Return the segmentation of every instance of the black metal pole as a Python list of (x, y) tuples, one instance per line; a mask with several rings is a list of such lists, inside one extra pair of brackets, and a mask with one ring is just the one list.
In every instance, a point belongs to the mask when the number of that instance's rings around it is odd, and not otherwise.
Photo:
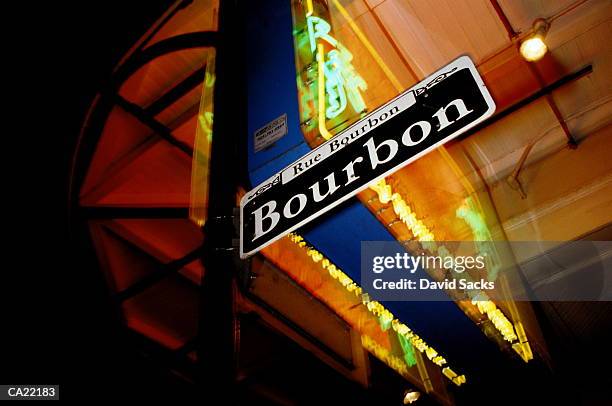
[(208, 213), (204, 231), (205, 236), (203, 260), (206, 269), (202, 280), (198, 348), (202, 397), (207, 404), (234, 404), (238, 338), (239, 332), (235, 308), (235, 292), (236, 252), (232, 245), (236, 237), (233, 220), (237, 189), (238, 175), (243, 163), (238, 156), (238, 145), (243, 135), (246, 116), (243, 80), (242, 47), (241, 24), (237, 0), (220, 0), (219, 27), (215, 66), (213, 137), (210, 164)]

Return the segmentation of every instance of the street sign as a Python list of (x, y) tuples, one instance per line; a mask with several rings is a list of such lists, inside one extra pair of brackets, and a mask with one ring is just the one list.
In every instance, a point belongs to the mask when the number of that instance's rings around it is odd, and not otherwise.
[(372, 183), (398, 170), (476, 125), (492, 115), (495, 109), (495, 104), (470, 58), (463, 56), (450, 63), (293, 163), (246, 194), (241, 200), (240, 257), (245, 258), (343, 202), (366, 188)]

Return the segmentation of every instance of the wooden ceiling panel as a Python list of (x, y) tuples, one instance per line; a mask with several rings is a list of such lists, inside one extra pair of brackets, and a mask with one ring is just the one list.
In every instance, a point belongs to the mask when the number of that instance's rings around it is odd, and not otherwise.
[(414, 69), (420, 77), (424, 77), (459, 56), (467, 54), (477, 63), (485, 57), (502, 48), (508, 41), (507, 35), (503, 26), (491, 5), (487, 2), (437, 0), (432, 2), (396, 0), (386, 0), (376, 7), (375, 12), (387, 28), (406, 59), (410, 60)]
[[(540, 85), (537, 79), (532, 73), (527, 64), (518, 53), (518, 49), (514, 47), (510, 47), (493, 60), (487, 62), (481, 65), (478, 69), (482, 77), (496, 104), (496, 111), (499, 112), (540, 89)], [(553, 78), (557, 79), (561, 76), (558, 75)]]
[(513, 190), (506, 182), (499, 182), (491, 187), (491, 193), (499, 215), (509, 240), (526, 241), (540, 240), (559, 241), (573, 240), (612, 222), (612, 213), (610, 209), (612, 202), (612, 161), (608, 159), (610, 143), (612, 139), (612, 126), (608, 126), (582, 140), (576, 149), (563, 148), (536, 164), (524, 167), (520, 175), (520, 179), (526, 192), (526, 198), (521, 199), (517, 191)]
[(512, 171), (519, 160), (526, 145), (540, 137), (545, 137), (537, 143), (530, 155), (528, 163), (537, 159), (566, 144), (566, 140), (553, 113), (545, 100), (540, 99), (478, 132), (475, 136), (464, 139), (462, 143), (481, 171), (487, 182), (491, 184), (503, 180)]
[[(348, 46), (353, 56), (353, 63), (357, 72), (361, 73), (369, 88), (364, 93), (366, 104), (372, 109), (383, 104), (398, 94), (401, 89), (396, 89), (393, 84), (364, 45), (359, 39), (352, 28), (347, 23), (335, 31), (335, 35), (340, 42)], [(364, 13), (353, 21), (368, 39), (377, 53), (400, 83), (403, 89), (408, 88), (416, 82), (406, 61), (402, 60), (401, 56), (394, 48), (371, 13)]]
[(353, 21), (357, 19), (364, 14), (370, 12), (367, 3), (363, 0), (329, 0), (328, 3), (332, 26), (335, 32), (348, 26), (349, 21), (338, 8), (338, 4), (345, 10)]
[(576, 2), (578, 0), (498, 0), (499, 3), (510, 22), (514, 30), (518, 32), (526, 32), (531, 29), (533, 21), (537, 18), (547, 18), (555, 14)]
[(383, 2), (385, 0), (365, 0), (366, 4), (371, 8), (374, 8)]
[(579, 136), (584, 136), (597, 129), (609, 124), (612, 117), (612, 78), (610, 74), (612, 70), (612, 46), (609, 40), (612, 36), (612, 24), (601, 23), (554, 50), (555, 59), (562, 65), (572, 68), (592, 64), (593, 72), (587, 76), (566, 85), (555, 92), (554, 97), (563, 116), (567, 121), (571, 131)]

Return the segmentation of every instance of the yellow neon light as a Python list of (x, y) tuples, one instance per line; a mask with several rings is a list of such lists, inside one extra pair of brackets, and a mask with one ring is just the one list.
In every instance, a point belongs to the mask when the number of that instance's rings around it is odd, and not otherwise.
[[(431, 347), (405, 324), (395, 318), (395, 316), (378, 301), (363, 300), (362, 302), (371, 313), (386, 320), (391, 320), (391, 327), (395, 332), (404, 336), (420, 353), (424, 353), (435, 365), (441, 367), (447, 364), (447, 360)], [(307, 255), (316, 263), (317, 263), (350, 292), (357, 296), (362, 296), (362, 288), (314, 247), (308, 245), (300, 235), (291, 232), (287, 237), (294, 243), (305, 250)], [(463, 384), (466, 380), (464, 375), (458, 376), (453, 372), (455, 374), (450, 380), (457, 385)]]
[[(435, 238), (433, 234), (416, 216), (398, 193), (393, 192), (391, 185), (387, 184), (384, 178), (369, 187), (376, 192), (381, 203), (385, 204), (392, 202), (394, 210), (398, 216), (407, 226), (413, 235), (420, 241), (434, 241)], [(516, 334), (513, 325), (497, 306), (491, 300), (475, 300), (471, 301), (482, 314), (487, 316), (505, 340), (512, 343), (519, 338)], [(526, 362), (533, 358), (530, 347), (521, 324), (521, 329), (524, 339), (520, 339), (519, 343), (513, 344), (513, 348), (521, 357)], [(433, 361), (435, 356), (432, 352), (427, 356)]]
[(417, 362), (417, 369), (422, 380), (423, 381), (426, 393), (431, 393), (434, 389), (428, 372), (423, 360), (422, 354), (419, 352), (415, 352), (415, 358)]
[[(509, 301), (508, 304), (512, 315), (515, 320), (514, 325), (519, 342), (512, 345), (513, 350), (527, 363), (533, 358), (533, 354), (524, 329), (514, 301)], [(502, 276), (501, 280), (503, 293), (504, 291), (507, 296), (510, 296), (508, 282), (506, 278)]]
[(520, 321), (515, 323), (515, 327), (518, 337), (519, 342), (512, 345), (513, 350), (520, 355), (524, 362), (528, 362), (529, 360), (533, 359), (533, 354), (525, 332), (522, 324)]
[(325, 111), (325, 83), (324, 62), (325, 55), (323, 45), (319, 43), (317, 46), (318, 80), (318, 125), (321, 136), (326, 140), (328, 140), (334, 136), (326, 129), (325, 122), (326, 118)]
[(512, 348), (526, 363), (533, 359), (533, 354), (522, 324), (519, 320), (513, 324), (491, 300), (488, 300), (486, 294), (482, 293), (471, 301), (482, 314), (486, 315), (491, 321), (495, 327), (502, 335), (504, 339), (512, 344)]
[(313, 14), (314, 10), (313, 4), (312, 0), (307, 0), (307, 12), (306, 16), (311, 16)]
[(444, 375), (448, 378), (454, 383), (458, 385), (458, 386), (466, 382), (465, 376), (464, 375), (458, 376), (451, 368), (447, 367), (442, 370), (442, 371)]
[(488, 300), (479, 301), (478, 299), (473, 299), (472, 302), (482, 314), (486, 314), (487, 316), (501, 333), (505, 340), (511, 342), (517, 340), (517, 336), (515, 333), (513, 325), (497, 307), (492, 301)]

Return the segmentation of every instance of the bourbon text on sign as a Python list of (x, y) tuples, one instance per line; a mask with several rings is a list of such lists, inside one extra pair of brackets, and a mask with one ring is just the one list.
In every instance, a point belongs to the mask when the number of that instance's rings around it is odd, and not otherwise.
[(472, 61), (465, 56), (459, 58), (340, 133), (246, 194), (241, 201), (241, 257), (245, 258), (358, 193), (371, 183), (392, 173), (481, 122), (493, 114), (495, 105)]

